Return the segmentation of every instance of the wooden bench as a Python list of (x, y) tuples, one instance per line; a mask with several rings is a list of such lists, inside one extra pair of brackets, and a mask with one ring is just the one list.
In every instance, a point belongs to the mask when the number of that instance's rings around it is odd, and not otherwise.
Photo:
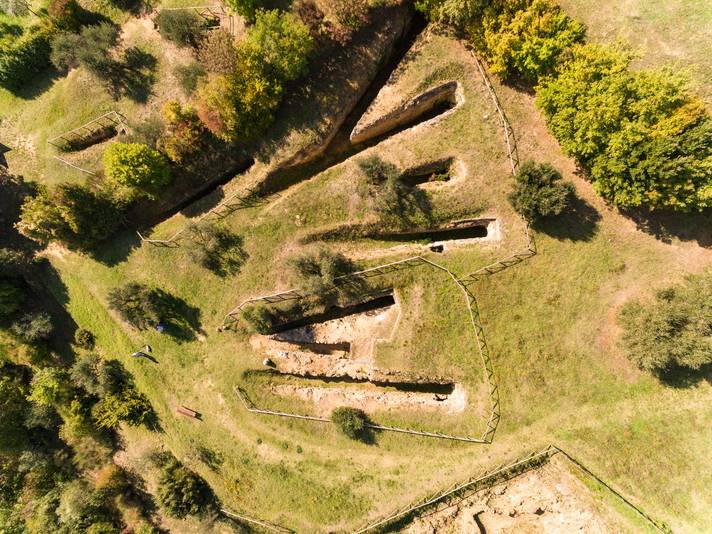
[(184, 416), (196, 419), (200, 419), (200, 414), (196, 411), (182, 405), (178, 407), (177, 408), (177, 412)]

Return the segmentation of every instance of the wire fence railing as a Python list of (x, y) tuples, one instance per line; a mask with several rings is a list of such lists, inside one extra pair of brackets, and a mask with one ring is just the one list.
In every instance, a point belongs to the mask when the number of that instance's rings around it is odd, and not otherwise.
[(64, 151), (82, 148), (101, 141), (116, 134), (126, 130), (126, 119), (119, 111), (110, 111), (78, 127), (58, 135), (48, 140), (48, 143)]

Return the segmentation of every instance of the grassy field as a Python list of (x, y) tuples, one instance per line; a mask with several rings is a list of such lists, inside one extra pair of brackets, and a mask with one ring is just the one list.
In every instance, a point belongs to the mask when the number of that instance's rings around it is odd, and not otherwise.
[(567, 13), (588, 25), (588, 38), (598, 42), (608, 42), (620, 38), (629, 43), (641, 54), (640, 65), (647, 66), (669, 65), (687, 71), (693, 83), (708, 105), (712, 105), (712, 17), (712, 10), (707, 2), (694, 0), (604, 0), (596, 3), (595, 9), (591, 9), (591, 3), (584, 0), (561, 0), (560, 3)]
[[(374, 153), (404, 169), (448, 156), (460, 160), (467, 170), (465, 179), (432, 191), (429, 196), (433, 218), (447, 220), (472, 216), (497, 217), (503, 238), (430, 257), (461, 276), (523, 247), (523, 226), (505, 200), (511, 181), (498, 118), (468, 52), (450, 37), (429, 33), (406, 60), (390, 91), (403, 101), (432, 85), (454, 78), (460, 82), (466, 102), (438, 123), (405, 131), (270, 198), (267, 204), (234, 212), (221, 223), (242, 236), (248, 257), (239, 274), (223, 279), (203, 269), (189, 257), (189, 239), (180, 248), (162, 249), (140, 244), (132, 233), (120, 234), (93, 258), (51, 246), (45, 253), (62, 277), (51, 287), (81, 327), (94, 331), (102, 354), (122, 361), (151, 400), (161, 420), (161, 434), (132, 429), (125, 433), (130, 464), (140, 470), (149, 452), (163, 444), (210, 482), (225, 505), (306, 532), (346, 530), (480, 470), (552, 442), (563, 446), (636, 502), (680, 532), (712, 531), (710, 489), (712, 467), (702, 460), (712, 455), (711, 387), (705, 379), (683, 388), (663, 384), (631, 367), (617, 345), (616, 311), (622, 303), (712, 264), (712, 253), (690, 235), (659, 240), (601, 202), (548, 134), (530, 96), (499, 85), (497, 89), (517, 135), (520, 157), (552, 162), (577, 186), (577, 211), (534, 231), (540, 254), (520, 265), (470, 285), (478, 300), (500, 387), (502, 421), (491, 445), (475, 445), (380, 433), (374, 445), (351, 442), (323, 423), (267, 418), (247, 413), (234, 394), (234, 386), (245, 382), (243, 372), (260, 367), (264, 355), (254, 352), (245, 329), (218, 333), (224, 314), (244, 298), (289, 288), (293, 282), (284, 267), (286, 258), (310, 248), (302, 238), (325, 229), (372, 221), (359, 193), (357, 158)], [(452, 375), (477, 393), (482, 377), (463, 299), (442, 273), (414, 270), (399, 273), (390, 280), (403, 297), (404, 317), (395, 339), (377, 350), (379, 365), (420, 372)], [(52, 131), (75, 125), (112, 103), (98, 94), (85, 105), (70, 105), (82, 90), (82, 72), (75, 72), (30, 101), (0, 95), (0, 113), (15, 109), (1, 128), (21, 126), (37, 148)], [(159, 287), (181, 299), (193, 323), (176, 338), (150, 331), (140, 332), (121, 322), (106, 304), (107, 291), (131, 280)], [(329, 242), (329, 246), (371, 266), (411, 255), (408, 251), (384, 254), (384, 250), (400, 243), (370, 239)], [(449, 420), (410, 413), (374, 415), (376, 421), (473, 432), (479, 425), (468, 411)], [(302, 148), (309, 135), (276, 136), (273, 148), (243, 181), (257, 181), (269, 168), (272, 155)], [(49, 181), (74, 178), (53, 173), (38, 147), (35, 164), (28, 149), (27, 176)], [(216, 471), (199, 461), (197, 448), (206, 447), (224, 459)], [(169, 235), (187, 222), (181, 213), (156, 227), (155, 235)], [(148, 342), (158, 363), (129, 358), (130, 353)], [(202, 422), (179, 417), (174, 409), (182, 404), (202, 412)], [(272, 406), (308, 412), (309, 405), (283, 398)], [(33, 126), (32, 113), (47, 113), (47, 124)], [(251, 390), (267, 399), (256, 380)], [(282, 126), (299, 120), (285, 114)]]

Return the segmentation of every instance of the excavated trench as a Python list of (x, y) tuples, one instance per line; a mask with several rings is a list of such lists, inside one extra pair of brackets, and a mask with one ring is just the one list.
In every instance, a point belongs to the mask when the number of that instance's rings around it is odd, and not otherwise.
[(370, 234), (368, 237), (385, 241), (427, 241), (439, 243), (451, 241), (457, 241), (488, 237), (490, 224), (492, 223), (492, 219), (483, 219), (443, 228), (398, 232)]
[[(357, 304), (346, 306), (334, 306), (322, 313), (311, 315), (295, 320), (275, 325), (272, 330), (271, 334), (278, 334), (286, 331), (293, 330), (332, 320), (373, 311), (389, 307), (395, 305), (395, 300), (391, 291), (386, 294)], [(276, 339), (281, 339), (280, 336), (275, 336)], [(290, 338), (289, 341), (296, 342)]]
[(451, 157), (443, 160), (437, 161), (405, 172), (400, 179), (404, 184), (410, 187), (415, 187), (429, 183), (441, 183), (450, 181), (452, 178), (452, 168), (454, 161)]

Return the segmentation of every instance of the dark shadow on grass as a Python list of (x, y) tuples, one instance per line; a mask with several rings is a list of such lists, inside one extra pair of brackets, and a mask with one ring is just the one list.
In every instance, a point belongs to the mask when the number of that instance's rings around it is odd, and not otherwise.
[(61, 76), (59, 72), (52, 68), (47, 68), (46, 70), (32, 77), (32, 79), (18, 87), (8, 89), (13, 95), (24, 100), (31, 100), (36, 98), (48, 90)]
[(122, 262), (126, 261), (131, 252), (136, 248), (140, 247), (141, 241), (135, 230), (123, 230), (113, 235), (90, 252), (90, 256), (95, 260), (109, 267), (113, 267)]
[(700, 246), (706, 248), (712, 248), (712, 209), (708, 209), (698, 213), (678, 213), (670, 211), (620, 210), (624, 215), (633, 220), (639, 230), (652, 235), (657, 239), (665, 243), (669, 243), (674, 239), (679, 239), (683, 241), (695, 241)]
[(704, 380), (712, 385), (712, 364), (708, 364), (696, 370), (684, 367), (680, 367), (670, 368), (656, 373), (656, 377), (664, 384), (672, 388), (681, 389), (689, 388), (696, 385)]
[(157, 289), (156, 292), (161, 308), (163, 315), (162, 320), (166, 327), (166, 333), (178, 340), (187, 341), (192, 341), (196, 339), (196, 333), (202, 332), (200, 325), (200, 318), (201, 312), (199, 308), (190, 305), (181, 298), (171, 295), (163, 290)]
[(559, 240), (582, 241), (589, 241), (598, 233), (598, 224), (601, 219), (601, 216), (596, 209), (585, 200), (577, 196), (573, 196), (569, 209), (564, 213), (555, 217), (543, 218), (532, 226), (537, 230)]

